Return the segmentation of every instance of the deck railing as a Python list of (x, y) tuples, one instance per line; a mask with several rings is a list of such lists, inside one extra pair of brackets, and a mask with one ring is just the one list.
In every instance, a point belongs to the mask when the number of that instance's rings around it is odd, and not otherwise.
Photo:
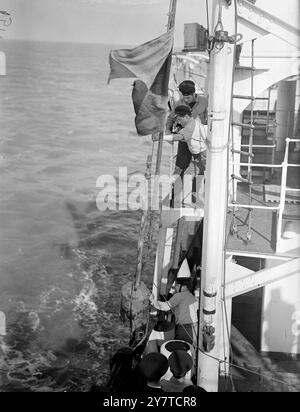
[(300, 141), (299, 139), (294, 139), (286, 138), (286, 147), (284, 161), (282, 165), (283, 170), (282, 175), (281, 186), (280, 201), (277, 230), (277, 241), (276, 243), (277, 247), (277, 251), (280, 246), (280, 242), (282, 234), (283, 218), (285, 208), (286, 198), (287, 191), (291, 191), (300, 193), (300, 189), (291, 189), (287, 188), (288, 167), (300, 168), (300, 164), (289, 164), (289, 157), (290, 143), (299, 143)]
[[(289, 163), (289, 159), (290, 143), (300, 143), (300, 139), (294, 139), (286, 138), (286, 147), (284, 159), (283, 163), (278, 165), (271, 164), (237, 163), (233, 163), (233, 166), (257, 168), (261, 168), (282, 169), (282, 173), (280, 193), (280, 199), (279, 206), (266, 206), (247, 204), (249, 205), (241, 204), (237, 202), (231, 202), (228, 206), (235, 209), (242, 208), (240, 209), (259, 210), (271, 210), (278, 211), (277, 227), (276, 242), (276, 249), (278, 250), (280, 246), (280, 242), (282, 234), (283, 220), (284, 213), (286, 201), (287, 193), (288, 192), (300, 193), (300, 189), (294, 188), (287, 188), (288, 168), (300, 168), (300, 164), (293, 164)], [(234, 194), (233, 199), (237, 198)], [(251, 181), (249, 184), (253, 184)]]

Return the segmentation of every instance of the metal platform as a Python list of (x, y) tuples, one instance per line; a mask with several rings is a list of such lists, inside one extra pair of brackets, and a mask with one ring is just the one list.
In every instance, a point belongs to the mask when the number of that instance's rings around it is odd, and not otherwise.
[[(231, 234), (231, 228), (233, 221), (233, 211), (229, 212), (227, 223), (227, 238), (226, 249), (228, 253), (241, 252), (258, 253), (267, 255), (271, 255), (275, 254), (276, 242), (276, 229), (274, 225), (274, 220), (276, 216), (276, 212), (273, 210), (264, 210), (256, 209), (252, 211), (252, 238), (249, 242), (247, 238), (249, 213), (248, 209), (241, 208), (236, 211), (237, 234)], [(253, 189), (252, 205), (269, 207), (264, 201), (263, 196), (262, 186), (255, 186)], [(239, 185), (239, 189), (238, 193), (237, 202), (245, 205), (249, 204), (249, 197), (246, 191), (246, 185)]]

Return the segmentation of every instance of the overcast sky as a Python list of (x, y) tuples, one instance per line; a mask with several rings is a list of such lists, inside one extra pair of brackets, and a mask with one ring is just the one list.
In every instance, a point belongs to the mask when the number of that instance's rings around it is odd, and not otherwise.
[[(158, 36), (166, 30), (167, 16), (169, 8), (169, 0), (0, 0), (0, 9), (10, 12), (13, 18), (13, 23), (2, 36), (6, 38), (59, 41), (65, 41), (136, 45), (142, 43)], [(183, 22), (199, 22), (204, 25), (206, 20), (205, 0), (185, 0), (178, 2), (177, 17), (177, 30), (175, 42), (178, 47), (183, 47)]]
[[(170, 0), (0, 0), (0, 9), (6, 10), (12, 14), (14, 24), (2, 35), (6, 38), (12, 38), (38, 40), (85, 42), (113, 44), (137, 45), (156, 37), (165, 32)], [(185, 22), (198, 22), (206, 27), (206, 0), (178, 0), (176, 24), (175, 45), (179, 47), (183, 47), (183, 31)], [(270, 12), (289, 21), (289, 23), (299, 27), (299, 0), (257, 0), (256, 5), (264, 7)]]

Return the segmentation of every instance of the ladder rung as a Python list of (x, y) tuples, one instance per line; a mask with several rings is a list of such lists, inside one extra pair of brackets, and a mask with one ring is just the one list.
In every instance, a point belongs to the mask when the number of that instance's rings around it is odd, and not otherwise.
[(236, 65), (235, 68), (237, 70), (245, 70), (252, 71), (256, 71), (256, 68), (253, 66), (244, 66)]
[(266, 97), (258, 97), (243, 95), (233, 95), (233, 98), (239, 99), (250, 100), (256, 101), (257, 100), (263, 101), (267, 101), (270, 99)]
[(231, 177), (236, 180), (241, 181), (239, 182), (245, 183), (249, 185), (253, 185), (253, 182), (252, 182), (248, 180), (233, 174)]
[(275, 128), (276, 126), (277, 125), (270, 124), (268, 125), (256, 125), (253, 127), (257, 130), (265, 130), (271, 128)]
[(255, 97), (251, 96), (241, 95), (233, 95), (233, 98), (238, 99), (246, 100), (250, 100), (254, 101), (256, 100)]
[[(252, 164), (246, 163), (233, 163), (234, 166), (246, 167), (259, 168), (283, 168), (283, 166), (281, 163), (280, 165), (274, 164), (256, 164), (250, 163)], [(300, 167), (300, 165), (294, 165), (299, 167)], [(288, 166), (290, 166), (289, 164)]]
[[(273, 149), (277, 147), (276, 145), (252, 145), (252, 148), (257, 149), (261, 148), (262, 149)], [(242, 144), (241, 147), (250, 148), (250, 145), (246, 145)]]
[(241, 127), (244, 128), (253, 129), (254, 131), (255, 127), (255, 126), (248, 124), (246, 124), (238, 122), (232, 122), (232, 125), (235, 126)]
[(252, 158), (254, 158), (255, 157), (253, 153), (251, 153), (243, 151), (236, 150), (232, 150), (232, 153), (240, 154), (241, 155), (248, 156)]
[(274, 207), (254, 205), (244, 205), (236, 203), (232, 204), (232, 203), (228, 205), (229, 207), (238, 208), (250, 209), (257, 210), (280, 210), (280, 206), (278, 207)]
[(291, 192), (300, 193), (300, 189), (299, 188), (295, 189), (297, 188), (286, 188), (286, 189), (287, 192)]

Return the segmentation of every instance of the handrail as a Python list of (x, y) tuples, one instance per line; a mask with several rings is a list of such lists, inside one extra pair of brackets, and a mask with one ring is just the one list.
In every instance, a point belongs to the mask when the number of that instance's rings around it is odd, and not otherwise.
[(300, 192), (300, 189), (294, 188), (286, 188), (286, 192)]
[(300, 142), (300, 139), (294, 139), (286, 138), (286, 147), (284, 160), (283, 165), (283, 169), (281, 186), (280, 207), (278, 219), (277, 238), (277, 250), (279, 246), (281, 238), (283, 222), (283, 218), (284, 212), (287, 193), (288, 192), (300, 192), (300, 189), (296, 189), (296, 188), (293, 189), (287, 188), (287, 182), (288, 168), (291, 167), (300, 167), (300, 165), (298, 164), (290, 164), (288, 163), (290, 143), (296, 143)]
[[(276, 145), (253, 145), (252, 148), (260, 148), (269, 149), (273, 149), (277, 147)], [(250, 147), (250, 145), (242, 144), (241, 147)]]
[[(263, 164), (252, 164), (251, 163), (251, 167), (268, 168), (281, 168), (283, 167), (282, 163), (281, 165)], [(250, 164), (248, 163), (233, 163), (234, 166), (248, 167)]]
[(281, 165), (260, 164), (240, 163), (232, 163), (236, 166), (247, 167), (276, 168), (282, 169), (281, 189), (279, 206), (275, 207), (262, 206), (256, 205), (244, 205), (236, 203), (229, 203), (227, 207), (231, 207), (235, 209), (240, 208), (244, 209), (257, 210), (275, 210), (279, 211), (278, 219), (277, 236), (277, 249), (278, 247), (281, 236), (286, 198), (288, 192), (295, 192), (300, 193), (300, 188), (287, 188), (287, 183), (288, 167), (300, 167), (300, 164), (292, 164), (288, 163), (290, 143), (296, 143), (300, 142), (300, 139), (294, 139), (286, 138), (286, 146), (284, 160)]
[[(284, 164), (279, 165), (265, 164), (251, 164), (251, 167), (264, 168), (283, 168), (284, 166)], [(238, 166), (240, 166), (245, 167), (249, 165), (249, 163), (233, 163), (233, 165)], [(300, 164), (292, 164), (290, 163), (286, 165), (289, 167), (291, 167), (300, 168)]]
[(250, 209), (271, 210), (279, 210), (279, 209), (278, 205), (277, 207), (262, 206), (256, 205), (244, 205), (236, 203), (231, 203), (227, 206), (229, 207), (238, 208), (246, 209)]

